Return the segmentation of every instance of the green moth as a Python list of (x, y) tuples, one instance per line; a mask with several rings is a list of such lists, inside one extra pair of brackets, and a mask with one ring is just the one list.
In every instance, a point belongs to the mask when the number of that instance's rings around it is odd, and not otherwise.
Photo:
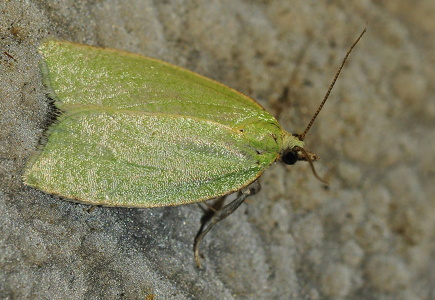
[(28, 185), (50, 194), (58, 195), (78, 202), (95, 205), (141, 208), (178, 205), (203, 201), (238, 192), (238, 198), (217, 212), (208, 226), (197, 238), (195, 244), (195, 260), (200, 267), (198, 249), (199, 243), (212, 226), (230, 214), (250, 195), (257, 191), (258, 187), (252, 185), (268, 166), (278, 160), (293, 165), (297, 160), (315, 161), (317, 156), (305, 150), (303, 140), (305, 134), (293, 135), (282, 129), (275, 118), (252, 99), (226, 86), (187, 70), (158, 60), (117, 50), (99, 48), (69, 42), (49, 40), (41, 45), (40, 50), (43, 57), (41, 68), (44, 82), (55, 105), (61, 112), (56, 121), (47, 131), (47, 141), (28, 163), (24, 175), (24, 181)]

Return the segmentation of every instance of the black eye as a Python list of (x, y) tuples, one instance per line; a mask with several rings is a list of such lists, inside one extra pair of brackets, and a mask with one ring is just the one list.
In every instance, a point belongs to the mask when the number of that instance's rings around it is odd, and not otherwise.
[(296, 163), (297, 162), (299, 157), (297, 151), (295, 150), (288, 150), (284, 152), (281, 157), (281, 161), (288, 165), (292, 165)]

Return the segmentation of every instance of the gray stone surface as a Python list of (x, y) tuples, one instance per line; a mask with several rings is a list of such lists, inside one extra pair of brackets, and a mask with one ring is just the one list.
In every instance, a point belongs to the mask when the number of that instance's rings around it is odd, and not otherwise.
[[(0, 1), (0, 299), (152, 299), (222, 299), (434, 299), (435, 157), (435, 103), (434, 94), (435, 1), (286, 1), (147, 1), (137, 0), (75, 1), (26, 1)], [(326, 175), (331, 184), (328, 191), (313, 177), (308, 165), (301, 163), (291, 167), (274, 165), (262, 177), (262, 192), (251, 199), (212, 231), (203, 244), (205, 270), (198, 270), (193, 262), (192, 243), (203, 213), (197, 205), (152, 209), (95, 208), (66, 201), (24, 186), (20, 178), (25, 163), (35, 149), (50, 117), (48, 100), (44, 93), (39, 72), (37, 47), (42, 39), (49, 37), (126, 50), (166, 60), (222, 82), (253, 97), (273, 113), (287, 130), (297, 132), (303, 129), (322, 98), (345, 52), (366, 25), (369, 31), (353, 54), (326, 106), (306, 140), (307, 147), (323, 157), (316, 165), (318, 173)]]

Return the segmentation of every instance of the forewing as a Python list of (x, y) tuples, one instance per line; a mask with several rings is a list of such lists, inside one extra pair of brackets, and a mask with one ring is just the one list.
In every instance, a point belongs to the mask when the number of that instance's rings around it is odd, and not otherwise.
[(40, 153), (33, 159), (25, 173), (25, 180), (27, 184), (51, 194), (55, 194), (86, 203), (111, 206), (148, 207), (184, 204), (209, 199), (235, 191), (255, 180), (268, 165), (276, 159), (276, 152), (259, 154), (244, 137), (243, 133), (214, 122), (176, 115), (156, 114), (105, 109), (84, 109), (62, 115), (56, 124), (51, 127), (48, 133), (48, 142)]
[(94, 47), (67, 42), (55, 41), (48, 41), (40, 47), (44, 60), (42, 67), (45, 81), (58, 107), (67, 112), (77, 107), (92, 106), (155, 113), (171, 113), (209, 120), (235, 128), (259, 119), (271, 123), (278, 125), (276, 120), (258, 104), (248, 97), (219, 83), (179, 67), (154, 59), (121, 51)]

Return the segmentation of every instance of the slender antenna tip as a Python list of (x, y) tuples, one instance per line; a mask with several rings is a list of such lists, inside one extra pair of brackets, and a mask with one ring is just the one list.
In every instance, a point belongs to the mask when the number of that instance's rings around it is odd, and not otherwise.
[(343, 68), (350, 54), (356, 45), (360, 40), (367, 30), (365, 27), (362, 32), (349, 49), (344, 58), (338, 70), (335, 75), (335, 76), (326, 93), (320, 105), (310, 121), (305, 130), (299, 137), (300, 140), (303, 141), (307, 133), (313, 124), (318, 115), (326, 102)]

